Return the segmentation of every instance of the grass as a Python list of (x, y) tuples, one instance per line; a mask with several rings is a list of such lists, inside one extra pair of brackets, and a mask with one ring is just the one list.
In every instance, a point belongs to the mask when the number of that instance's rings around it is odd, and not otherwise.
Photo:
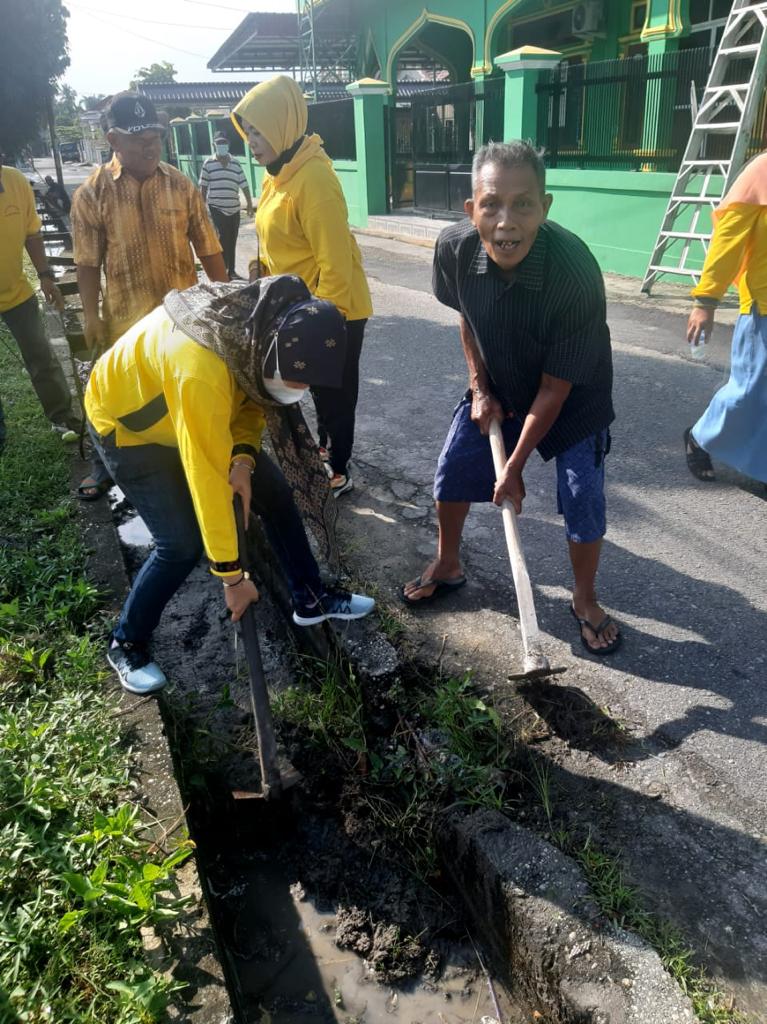
[[(690, 1000), (700, 1024), (749, 1024), (748, 1018), (732, 1008), (731, 1002), (695, 962), (693, 951), (678, 928), (645, 908), (640, 891), (626, 881), (620, 860), (595, 846), (590, 837), (579, 843), (567, 829), (551, 830), (552, 813), (548, 813), (549, 837), (554, 844), (578, 861), (590, 885), (594, 899), (602, 912), (616, 926), (637, 933), (657, 952), (664, 967), (673, 977)], [(547, 782), (548, 801), (553, 801), (551, 784)]]
[(4, 1024), (51, 1022), (62, 1024), (147, 1024), (161, 1019), (177, 984), (151, 971), (142, 959), (141, 926), (160, 926), (183, 908), (172, 881), (175, 867), (191, 853), (188, 841), (163, 860), (153, 858), (144, 836), (145, 827), (133, 797), (129, 753), (121, 743), (112, 703), (104, 694), (102, 659), (105, 629), (98, 593), (83, 576), (85, 554), (69, 497), (68, 457), (59, 437), (51, 432), (18, 361), (0, 344), (0, 375), (9, 439), (0, 460), (0, 1021)]
[(387, 696), (388, 714), (396, 714), (397, 724), (392, 733), (371, 729), (365, 718), (365, 699), (360, 685), (349, 665), (304, 660), (304, 677), (300, 684), (274, 696), (272, 706), (276, 719), (304, 731), (310, 742), (327, 750), (355, 780), (377, 832), (394, 840), (417, 875), (427, 881), (439, 871), (435, 837), (439, 815), (446, 807), (459, 805), (500, 810), (505, 804), (506, 790), (511, 771), (511, 752), (504, 739), (500, 716), (476, 693), (470, 676), (423, 681), (425, 685), (397, 686)]

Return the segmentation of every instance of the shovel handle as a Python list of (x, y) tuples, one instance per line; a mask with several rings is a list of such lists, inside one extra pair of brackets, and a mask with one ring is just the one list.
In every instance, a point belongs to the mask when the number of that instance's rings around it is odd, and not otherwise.
[[(254, 609), (252, 604), (247, 607), (240, 621), (241, 631), (249, 672), (251, 699), (257, 739), (263, 794), (266, 799), (281, 796), (281, 777), (277, 759), (277, 747), (260, 649)], [(239, 494), (234, 495), (234, 511), (237, 530), (240, 564), (246, 572), (249, 566), (247, 541), (242, 500)]]
[[(501, 507), (506, 541), (518, 604), (519, 619), (524, 651), (526, 658), (534, 654), (539, 635), (539, 629), (534, 604), (533, 592), (521, 544), (517, 515), (511, 502), (506, 498)], [(496, 478), (500, 478), (507, 462), (506, 451), (500, 424), (497, 420), (493, 420), (490, 426), (489, 436)]]

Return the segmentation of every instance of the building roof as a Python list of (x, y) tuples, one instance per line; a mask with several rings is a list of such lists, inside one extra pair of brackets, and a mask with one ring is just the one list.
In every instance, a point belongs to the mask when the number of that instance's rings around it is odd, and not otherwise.
[(251, 81), (204, 82), (166, 83), (151, 82), (143, 84), (138, 87), (139, 94), (144, 95), (156, 105), (174, 105), (201, 106), (213, 104), (234, 105), (257, 82)]
[[(210, 70), (224, 72), (251, 71), (291, 71), (301, 66), (301, 40), (298, 17), (292, 13), (249, 13), (208, 62), (207, 66)], [(315, 52), (318, 68), (354, 68), (356, 57), (356, 17), (351, 3), (319, 7), (314, 17)]]

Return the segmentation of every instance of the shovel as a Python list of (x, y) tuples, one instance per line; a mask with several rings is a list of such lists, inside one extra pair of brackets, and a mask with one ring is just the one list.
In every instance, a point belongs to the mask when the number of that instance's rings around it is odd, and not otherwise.
[[(240, 620), (241, 632), (249, 673), (251, 699), (257, 739), (262, 788), (261, 794), (239, 791), (233, 793), (235, 799), (245, 799), (262, 798), (266, 800), (280, 799), (284, 790), (300, 782), (301, 776), (295, 769), (286, 767), (284, 771), (280, 768), (268, 692), (265, 679), (256, 623), (254, 605), (250, 604)], [(237, 532), (240, 564), (245, 572), (250, 569), (242, 500), (238, 493), (234, 498), (234, 507)]]
[[(524, 655), (523, 672), (509, 676), (510, 680), (534, 679), (564, 672), (564, 667), (552, 668), (542, 649), (539, 629), (531, 584), (521, 544), (517, 515), (511, 502), (506, 498), (501, 507), (505, 534), (517, 600)], [(500, 424), (497, 420), (492, 420), (489, 435), (496, 478), (500, 478), (507, 461), (506, 451)]]

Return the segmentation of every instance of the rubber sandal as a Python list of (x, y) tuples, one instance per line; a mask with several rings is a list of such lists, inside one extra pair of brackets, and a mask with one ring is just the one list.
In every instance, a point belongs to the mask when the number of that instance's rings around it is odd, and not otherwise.
[(692, 428), (687, 428), (684, 433), (685, 456), (688, 468), (694, 477), (705, 482), (711, 482), (715, 480), (712, 462), (707, 452), (696, 443), (691, 432)]
[[(77, 487), (77, 495), (80, 500), (87, 501), (94, 501), (98, 500), (110, 490), (114, 486), (114, 482), (110, 477), (99, 482), (87, 484), (83, 482)], [(86, 493), (91, 491), (96, 493)]]
[(400, 591), (400, 598), (407, 606), (414, 607), (429, 604), (464, 586), (467, 581), (465, 576), (447, 580), (430, 578), (424, 580), (420, 575), (415, 582), (417, 589), (433, 585), (435, 589), (430, 595), (414, 600), (408, 597), (403, 587)]
[(622, 645), (622, 635), (619, 631), (614, 640), (605, 647), (601, 648), (593, 648), (583, 635), (582, 630), (584, 626), (592, 632), (595, 637), (599, 637), (608, 626), (614, 622), (611, 616), (607, 615), (599, 624), (596, 628), (587, 619), (581, 618), (577, 615), (573, 606), (571, 604), (570, 609), (571, 615), (575, 618), (581, 631), (580, 636), (582, 644), (589, 653), (598, 656), (605, 656), (613, 653)]

